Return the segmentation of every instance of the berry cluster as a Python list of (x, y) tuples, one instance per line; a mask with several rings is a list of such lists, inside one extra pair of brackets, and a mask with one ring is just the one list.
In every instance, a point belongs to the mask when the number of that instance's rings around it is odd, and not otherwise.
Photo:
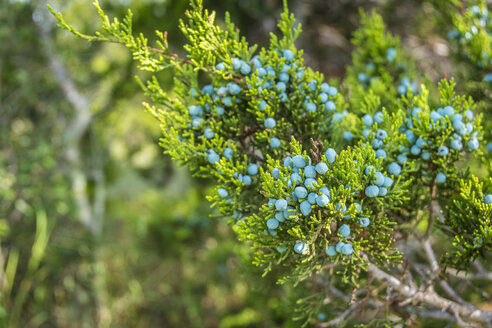
[(372, 184), (366, 187), (365, 191), (365, 195), (370, 198), (378, 197), (379, 196), (383, 197), (387, 195), (388, 190), (387, 188), (391, 187), (394, 181), (390, 177), (384, 176), (381, 172), (377, 172), (374, 166), (367, 166), (365, 169), (365, 174), (369, 177)]
[[(475, 5), (468, 8), (464, 15), (459, 15), (455, 24), (455, 28), (448, 33), (448, 38), (455, 42), (462, 53), (463, 59), (474, 64), (479, 68), (487, 68), (492, 66), (492, 57), (489, 49), (491, 44), (483, 45), (485, 35), (488, 36), (487, 42), (492, 42), (492, 17), (490, 17), (488, 9), (484, 6), (482, 7)], [(492, 74), (488, 73), (484, 78), (486, 82), (492, 82)]]
[[(397, 161), (402, 165), (409, 159), (407, 157), (420, 158), (425, 161), (429, 161), (434, 157), (445, 159), (453, 154), (461, 152), (465, 147), (469, 150), (474, 151), (479, 148), (479, 142), (477, 138), (478, 131), (474, 131), (474, 127), (473, 123), (474, 115), (472, 111), (467, 109), (462, 113), (458, 113), (454, 107), (448, 105), (429, 112), (428, 128), (425, 128), (422, 117), (424, 113), (422, 109), (416, 106), (412, 110), (411, 115), (401, 127), (400, 131), (406, 135), (407, 145), (400, 148), (400, 153), (397, 157)], [(443, 183), (447, 180), (445, 173), (439, 172), (436, 177), (438, 183)], [(415, 124), (419, 126), (419, 130), (414, 128)]]

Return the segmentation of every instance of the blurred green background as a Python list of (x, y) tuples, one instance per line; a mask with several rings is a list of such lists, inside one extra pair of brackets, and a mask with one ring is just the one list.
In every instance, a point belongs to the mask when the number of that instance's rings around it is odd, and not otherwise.
[[(204, 198), (211, 182), (191, 178), (186, 169), (176, 167), (157, 145), (160, 133), (158, 123), (140, 106), (144, 98), (133, 76), (147, 77), (136, 66), (126, 48), (116, 45), (85, 42), (56, 27), (43, 1), (0, 0), (0, 327), (293, 327), (289, 304), (298, 297), (290, 288), (277, 288), (274, 278), (259, 279), (259, 273), (246, 263), (247, 249), (237, 242), (225, 218), (208, 218), (213, 212)], [(303, 24), (305, 32), (297, 46), (304, 48), (307, 63), (330, 77), (343, 77), (345, 65), (350, 64), (350, 35), (359, 23), (358, 9), (376, 8), (385, 16), (391, 30), (402, 36), (404, 44), (421, 58), (419, 64), (437, 79), (442, 72), (450, 69), (437, 36), (428, 33), (432, 22), (421, 19), (433, 9), (422, 1), (311, 0), (289, 2), (289, 6)], [(183, 40), (176, 26), (188, 4), (188, 0), (100, 0), (108, 14), (122, 17), (130, 7), (134, 14), (134, 30), (152, 36), (155, 29), (168, 31), (170, 44), (178, 53)], [(209, 0), (204, 5), (218, 11), (218, 19), (226, 9), (250, 41), (266, 46), (268, 33), (274, 30), (282, 5), (280, 0)], [(92, 33), (100, 26), (97, 14), (88, 0), (50, 0), (50, 4), (83, 33)], [(165, 71), (159, 77), (164, 85), (172, 86), (172, 71)]]

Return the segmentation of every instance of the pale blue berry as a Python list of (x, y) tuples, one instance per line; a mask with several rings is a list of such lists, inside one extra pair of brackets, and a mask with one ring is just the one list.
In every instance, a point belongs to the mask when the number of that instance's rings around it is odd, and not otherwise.
[(296, 185), (297, 185), (303, 182), (303, 180), (299, 173), (296, 172), (296, 173), (291, 174), (290, 179), (290, 181)]
[(419, 155), (421, 151), (421, 147), (420, 149), (417, 145), (413, 145), (415, 146), (412, 146), (410, 152), (414, 155)]
[(387, 132), (385, 130), (379, 129), (376, 134), (376, 137), (381, 140), (385, 140), (385, 139), (387, 136)]
[(281, 246), (277, 246), (277, 248), (276, 248), (279, 253), (283, 253), (287, 251), (287, 247), (283, 245), (279, 245)]
[(329, 148), (325, 153), (326, 158), (329, 163), (333, 163), (336, 159), (337, 154), (335, 150), (331, 148)]
[(283, 51), (283, 56), (287, 62), (289, 62), (293, 60), (294, 58), (294, 54), (291, 50), (287, 49)]
[[(276, 212), (275, 215), (275, 219), (279, 222), (284, 222), (285, 220), (284, 213), (283, 211), (281, 212)], [(268, 225), (268, 222), (267, 223)]]
[(475, 138), (470, 139), (467, 143), (467, 147), (471, 150), (475, 150), (479, 148), (479, 143), (477, 139)]
[(360, 226), (364, 227), (368, 227), (370, 223), (370, 219), (366, 217), (361, 217), (359, 220), (359, 222)]
[(258, 165), (254, 164), (252, 164), (248, 167), (247, 172), (248, 170), (248, 174), (252, 175), (256, 175), (258, 172)]
[(346, 224), (342, 224), (344, 225), (340, 226), (339, 231), (340, 235), (342, 235), (342, 237), (346, 237), (345, 238), (349, 236), (351, 231), (349, 226)]
[(369, 185), (371, 186), (366, 187), (365, 192), (366, 196), (372, 198), (377, 197), (379, 193), (379, 189), (378, 187), (374, 185)]
[(237, 95), (241, 92), (241, 88), (238, 84), (234, 83), (228, 83), (227, 86), (227, 88), (229, 92), (229, 94), (233, 95)]
[(265, 110), (267, 106), (267, 102), (264, 100), (262, 100), (259, 106), (260, 110), (260, 111), (264, 111)]
[(294, 192), (299, 199), (303, 199), (307, 197), (308, 193), (307, 189), (304, 187), (296, 187), (294, 190)]
[(384, 158), (382, 159), (386, 158), (387, 155), (385, 150), (381, 149), (378, 149), (376, 152), (376, 158)]
[(448, 155), (449, 153), (449, 148), (446, 146), (442, 146), (438, 148), (438, 152), (440, 156), (444, 156), (443, 157)]
[(318, 183), (317, 182), (315, 179), (311, 178), (307, 178), (304, 183), (305, 186), (310, 188), (314, 188), (314, 184)]
[(486, 195), (485, 195), (484, 199), (484, 203), (487, 204), (492, 204), (492, 194), (488, 194)]
[(363, 117), (363, 121), (364, 125), (368, 126), (372, 126), (373, 124), (373, 119), (369, 114), (365, 114)]
[(280, 140), (278, 138), (274, 137), (273, 136), (270, 140), (270, 145), (272, 148), (276, 148), (280, 147)]
[(326, 163), (322, 162), (319, 162), (315, 167), (316, 172), (321, 175), (325, 174), (328, 170), (328, 167)]
[(336, 252), (341, 253), (342, 251), (342, 247), (346, 244), (343, 242), (338, 242), (335, 247)]
[(281, 178), (280, 177), (280, 170), (277, 168), (273, 168), (272, 171), (272, 176), (277, 179)]
[(445, 183), (446, 179), (446, 175), (444, 173), (440, 172), (436, 175), (436, 181), (441, 184), (444, 183)]
[(308, 194), (308, 198), (307, 199), (310, 204), (314, 205), (316, 202), (317, 195), (313, 192), (312, 192)]
[(380, 172), (376, 172), (373, 179), (374, 184), (378, 186), (382, 186), (384, 183), (385, 179), (384, 175)]
[(304, 174), (306, 178), (315, 178), (316, 176), (316, 172), (315, 168), (311, 165), (309, 165), (304, 168)]
[(334, 246), (328, 246), (325, 251), (325, 252), (328, 256), (333, 257), (337, 255), (336, 247)]
[(374, 116), (374, 121), (379, 124), (383, 122), (383, 113), (381, 112), (377, 112)]
[(220, 160), (220, 159), (219, 155), (214, 152), (213, 153), (209, 153), (207, 157), (207, 159), (210, 164), (214, 164)]
[(351, 141), (353, 139), (353, 135), (351, 131), (344, 131), (343, 134), (343, 138), (348, 141)]
[(383, 186), (387, 188), (392, 186), (393, 182), (393, 180), (389, 177), (385, 177), (384, 180)]
[(251, 177), (247, 175), (245, 175), (244, 177), (243, 175), (242, 181), (244, 184), (248, 186), (251, 185), (252, 181)]
[(284, 211), (287, 207), (287, 201), (284, 199), (278, 199), (275, 203), (275, 207), (277, 211)]
[(325, 109), (329, 111), (334, 111), (336, 108), (336, 106), (334, 102), (330, 100), (325, 103)]
[(451, 142), (451, 148), (458, 151), (462, 149), (463, 147), (463, 145), (461, 141), (457, 139), (453, 139)]
[(266, 224), (268, 228), (268, 229), (273, 230), (277, 229), (279, 225), (279, 221), (277, 219), (273, 218), (267, 220)]
[(276, 122), (274, 118), (268, 117), (270, 118), (265, 119), (264, 124), (265, 128), (272, 129), (276, 126)]
[(324, 194), (323, 194), (316, 196), (316, 201), (317, 205), (321, 207), (325, 207), (329, 202), (329, 198)]
[(378, 139), (374, 139), (372, 143), (373, 148), (376, 149), (380, 148), (383, 144), (383, 141)]
[(345, 255), (351, 255), (353, 252), (353, 246), (349, 244), (344, 244), (341, 249), (341, 253)]
[(294, 246), (294, 251), (299, 254), (303, 254), (303, 253), (307, 252), (308, 248), (305, 242), (297, 242)]
[(220, 197), (224, 198), (228, 196), (228, 191), (226, 189), (222, 188), (218, 188), (217, 191)]
[(378, 196), (384, 197), (385, 195), (386, 197), (388, 190), (387, 192), (387, 188), (383, 187), (380, 187), (379, 190)]
[(302, 203), (301, 201), (300, 207), (301, 213), (305, 216), (309, 215), (311, 213), (312, 209), (312, 207), (309, 201), (303, 201)]
[(306, 161), (304, 157), (300, 155), (297, 155), (292, 158), (292, 163), (293, 163), (295, 167), (300, 168), (304, 168), (306, 165)]
[(375, 173), (376, 171), (375, 167), (371, 165), (370, 165), (366, 167), (364, 172), (365, 172), (366, 175), (368, 175), (372, 173)]
[(315, 112), (316, 110), (316, 106), (313, 102), (310, 102), (306, 103), (305, 107), (308, 112)]
[(402, 154), (401, 154), (397, 156), (397, 160), (399, 164), (400, 163), (402, 165), (408, 161), (408, 159), (406, 155)]
[(388, 170), (389, 173), (394, 175), (397, 176), (401, 173), (401, 167), (395, 162), (393, 162), (389, 165)]
[(424, 152), (421, 154), (421, 158), (424, 160), (429, 160), (431, 156), (429, 152)]

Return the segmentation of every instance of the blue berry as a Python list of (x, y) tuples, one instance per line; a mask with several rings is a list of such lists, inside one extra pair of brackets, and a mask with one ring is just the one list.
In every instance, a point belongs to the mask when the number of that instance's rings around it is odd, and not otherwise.
[(339, 231), (340, 235), (344, 236), (342, 237), (347, 237), (349, 236), (351, 231), (349, 226), (346, 224), (342, 224), (344, 225), (340, 226)]
[(385, 140), (385, 139), (387, 136), (387, 132), (385, 130), (379, 129), (376, 134), (376, 137), (381, 140)]
[(424, 148), (426, 146), (426, 142), (425, 139), (421, 138), (418, 138), (416, 142), (416, 146), (420, 148)]
[(313, 192), (312, 192), (308, 194), (308, 198), (307, 199), (310, 204), (314, 205), (316, 202), (317, 195)]
[[(275, 219), (280, 222), (284, 222), (285, 220), (284, 213), (283, 211), (281, 212), (276, 212), (275, 215)], [(267, 223), (268, 225), (268, 222)]]
[(281, 246), (277, 246), (277, 248), (276, 248), (279, 253), (283, 253), (287, 251), (287, 247), (283, 245), (279, 245)]
[(331, 148), (329, 148), (325, 153), (326, 158), (329, 163), (333, 163), (336, 159), (337, 154), (335, 150)]
[(294, 250), (296, 253), (301, 254), (305, 253), (308, 249), (308, 248), (305, 242), (297, 242), (294, 246)]
[(386, 52), (386, 58), (388, 62), (392, 62), (395, 58), (397, 53), (395, 48), (388, 48)]
[(316, 201), (317, 205), (321, 207), (325, 207), (329, 202), (329, 198), (324, 194), (323, 194), (316, 196)]
[(315, 167), (311, 166), (313, 165), (309, 165), (304, 168), (304, 174), (306, 178), (315, 178), (316, 176), (316, 172)]
[(207, 159), (210, 164), (214, 164), (220, 160), (220, 159), (219, 155), (214, 152), (213, 153), (209, 153), (207, 157)]
[(310, 112), (315, 112), (316, 110), (316, 105), (312, 102), (307, 102), (305, 106), (307, 111)]
[(294, 192), (299, 199), (303, 199), (307, 197), (308, 193), (307, 189), (303, 187), (296, 187), (294, 190)]
[(429, 160), (431, 156), (429, 152), (423, 152), (421, 155), (422, 159), (425, 160)]
[(270, 117), (270, 118), (265, 119), (264, 124), (265, 127), (269, 129), (273, 129), (276, 125), (276, 123), (275, 119)]
[(413, 145), (415, 146), (412, 146), (410, 152), (414, 155), (419, 155), (421, 151), (421, 147), (420, 149), (417, 145)]
[(461, 141), (457, 139), (453, 139), (451, 142), (451, 148), (458, 151), (462, 149), (463, 147), (463, 145)]
[(381, 112), (377, 112), (374, 116), (374, 121), (379, 124), (383, 122), (383, 113)]
[(227, 197), (228, 195), (228, 191), (226, 189), (222, 188), (218, 188), (217, 191), (220, 197), (221, 196), (223, 198)]
[(336, 252), (341, 253), (342, 251), (342, 247), (346, 244), (343, 242), (338, 242), (335, 247), (336, 251)]
[(248, 174), (252, 175), (256, 175), (258, 172), (258, 166), (256, 164), (252, 164), (248, 167), (247, 172), (248, 170)]
[(384, 184), (385, 180), (385, 179), (384, 175), (380, 172), (376, 172), (373, 180), (374, 184), (378, 186), (382, 186)]
[(208, 139), (213, 139), (215, 135), (213, 130), (210, 128), (206, 128), (204, 132), (204, 136)]
[(438, 152), (440, 156), (444, 156), (443, 157), (448, 155), (449, 153), (449, 148), (446, 146), (442, 146), (438, 148)]
[(470, 139), (467, 143), (467, 147), (471, 150), (477, 150), (479, 147), (479, 143), (477, 139), (475, 138)]
[(227, 88), (229, 92), (229, 94), (233, 95), (237, 95), (241, 92), (241, 88), (238, 84), (234, 83), (228, 83), (227, 86)]
[(337, 95), (338, 91), (337, 88), (336, 88), (332, 86), (331, 85), (327, 93), (331, 96), (333, 97)]
[(265, 110), (267, 106), (267, 102), (264, 100), (262, 100), (259, 106), (260, 110), (260, 111), (264, 111)]
[(444, 183), (445, 183), (446, 179), (446, 175), (444, 173), (440, 172), (436, 175), (436, 181), (441, 184)]
[(412, 116), (414, 117), (418, 117), (418, 114), (422, 112), (422, 109), (418, 107), (414, 107), (412, 111)]
[(355, 206), (356, 204), (356, 211), (357, 213), (361, 213), (362, 209), (362, 206), (358, 203), (354, 203)]
[(389, 177), (384, 177), (384, 181), (383, 186), (389, 188), (387, 187), (391, 187), (393, 183), (393, 180)]
[(333, 257), (337, 255), (337, 254), (335, 246), (328, 246), (325, 251), (325, 252), (328, 256)]
[(387, 188), (383, 187), (380, 187), (379, 190), (378, 196), (384, 197), (385, 195), (386, 197), (388, 190), (387, 192)]
[(353, 252), (353, 246), (349, 244), (344, 244), (341, 249), (341, 253), (345, 255), (351, 255)]
[(394, 175), (397, 176), (401, 173), (401, 167), (395, 162), (393, 162), (389, 165), (388, 170), (389, 173)]
[(484, 203), (487, 204), (492, 204), (492, 194), (488, 194), (486, 195), (485, 195), (484, 199)]
[(307, 178), (304, 183), (305, 186), (310, 188), (314, 188), (314, 184), (318, 182), (315, 179), (311, 178)]
[(280, 140), (278, 138), (274, 137), (273, 136), (270, 140), (270, 145), (272, 148), (276, 148), (280, 147)]
[(364, 172), (365, 172), (366, 175), (369, 175), (371, 173), (375, 173), (376, 171), (375, 167), (371, 165), (370, 165), (366, 167)]
[(387, 155), (385, 150), (381, 149), (378, 149), (376, 152), (376, 158), (384, 158), (382, 159), (386, 158)]
[(301, 201), (300, 207), (301, 213), (305, 216), (309, 215), (311, 213), (312, 209), (312, 207), (309, 201), (303, 201), (302, 203)]
[(244, 177), (243, 175), (242, 181), (244, 184), (248, 186), (251, 185), (252, 181), (251, 177), (247, 175), (245, 175)]
[(351, 141), (353, 138), (352, 132), (350, 131), (344, 131), (343, 134), (343, 138), (348, 141)]
[(235, 70), (239, 70), (241, 66), (241, 61), (237, 58), (233, 58), (232, 61), (232, 68)]
[(251, 73), (251, 67), (247, 63), (243, 61), (241, 64), (240, 71), (242, 75), (247, 75)]
[(303, 180), (299, 173), (296, 172), (296, 173), (291, 174), (290, 178), (290, 182), (291, 181), (297, 185), (303, 182)]
[(364, 125), (368, 126), (372, 126), (373, 124), (373, 119), (369, 114), (365, 114), (363, 117), (363, 121)]
[(331, 197), (330, 192), (328, 188), (328, 187), (325, 186), (321, 188), (320, 189), (319, 191), (324, 194), (329, 198)]
[(277, 229), (279, 225), (279, 221), (277, 219), (273, 218), (267, 220), (266, 224), (268, 228), (269, 229), (273, 230)]
[(289, 206), (288, 206), (286, 210), (283, 211), (283, 215), (285, 219), (290, 219), (296, 216), (296, 211), (293, 207)]
[(371, 185), (367, 187), (366, 186), (365, 192), (366, 196), (372, 198), (377, 197), (379, 193), (379, 188), (377, 186)]
[(284, 211), (287, 207), (287, 201), (284, 199), (278, 199), (275, 203), (275, 207), (277, 211)]
[(277, 168), (273, 168), (272, 171), (272, 176), (277, 179), (281, 178), (280, 177), (280, 170)]
[(304, 168), (306, 165), (306, 161), (304, 157), (300, 155), (297, 155), (292, 158), (292, 163), (298, 168)]
[(294, 58), (294, 54), (291, 50), (287, 49), (283, 51), (283, 56), (287, 62), (289, 62), (293, 60)]
[(366, 82), (368, 79), (367, 75), (364, 73), (358, 73), (358, 80), (361, 82)]
[(336, 108), (336, 106), (334, 102), (330, 100), (325, 103), (325, 109), (329, 111), (334, 111)]
[(359, 220), (359, 224), (363, 227), (368, 227), (370, 223), (370, 219), (366, 217), (361, 217)]
[(315, 167), (316, 172), (321, 175), (325, 174), (328, 170), (328, 167), (326, 163), (322, 162), (319, 162)]
[(224, 108), (220, 106), (216, 106), (215, 111), (216, 109), (216, 113), (220, 116), (224, 114), (225, 110)]
[(374, 139), (372, 145), (374, 149), (378, 149), (379, 148), (383, 145), (383, 141), (378, 139)]
[(283, 82), (278, 82), (276, 85), (277, 90), (280, 92), (282, 92), (286, 90), (286, 84)]

